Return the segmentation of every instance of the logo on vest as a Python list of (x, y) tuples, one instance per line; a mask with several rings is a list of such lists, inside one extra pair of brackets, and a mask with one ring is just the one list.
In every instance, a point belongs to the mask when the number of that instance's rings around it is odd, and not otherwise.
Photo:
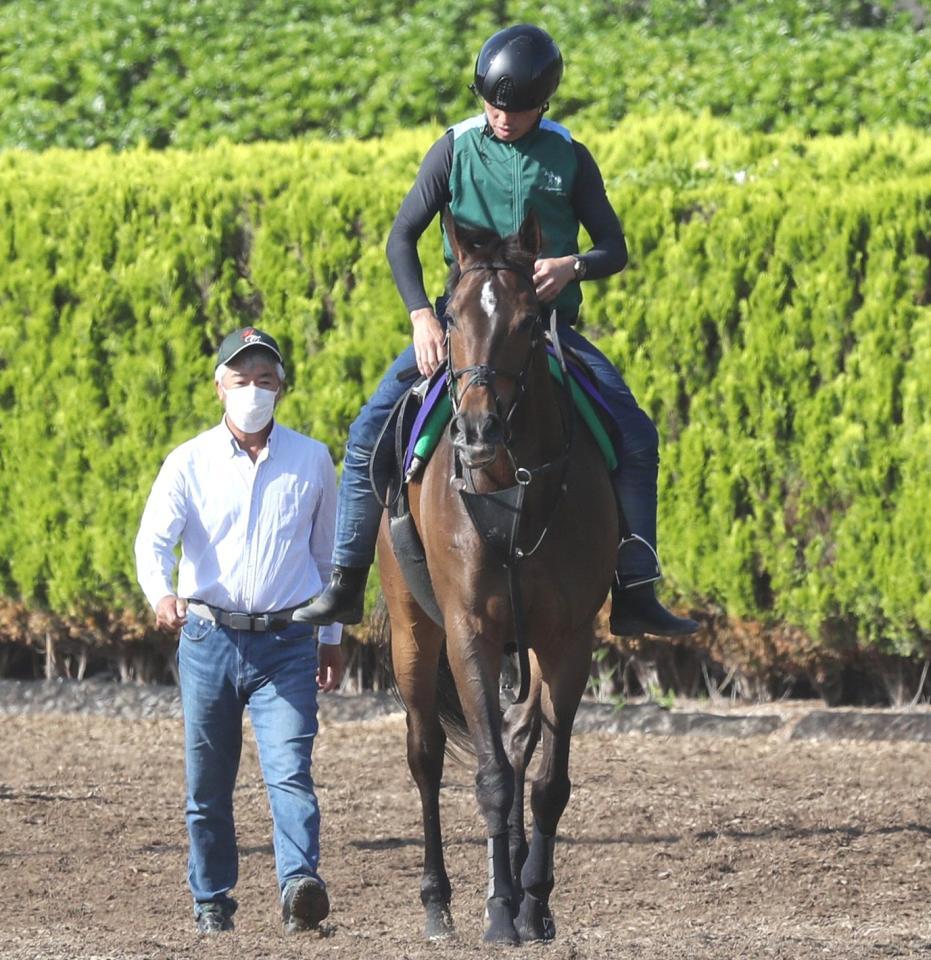
[(561, 175), (552, 171), (544, 170), (542, 172), (543, 177), (542, 188), (543, 192), (558, 193), (563, 194), (563, 181)]

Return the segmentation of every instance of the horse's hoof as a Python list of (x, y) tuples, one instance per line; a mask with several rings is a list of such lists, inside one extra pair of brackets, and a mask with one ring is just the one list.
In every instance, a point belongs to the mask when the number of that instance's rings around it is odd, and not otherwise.
[(455, 932), (452, 915), (448, 905), (441, 903), (426, 904), (426, 913), (425, 936), (428, 941), (435, 941), (448, 940), (455, 937)]
[(547, 903), (536, 898), (525, 892), (516, 922), (516, 930), (522, 942), (548, 942), (554, 940), (556, 932), (554, 918)]
[(484, 942), (517, 945), (521, 942), (514, 925), (510, 900), (504, 898), (496, 897), (486, 901)]

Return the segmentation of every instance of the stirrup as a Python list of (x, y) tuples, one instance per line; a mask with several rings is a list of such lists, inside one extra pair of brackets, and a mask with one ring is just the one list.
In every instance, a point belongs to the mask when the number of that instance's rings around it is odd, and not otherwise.
[[(656, 549), (642, 536), (633, 533), (628, 536), (622, 537), (617, 548), (617, 567), (614, 579), (617, 588), (623, 591), (658, 582), (662, 577), (659, 559)], [(651, 574), (639, 575), (632, 579), (621, 579), (620, 566), (620, 553), (625, 546), (634, 543), (641, 543), (653, 557), (655, 564), (655, 572)]]

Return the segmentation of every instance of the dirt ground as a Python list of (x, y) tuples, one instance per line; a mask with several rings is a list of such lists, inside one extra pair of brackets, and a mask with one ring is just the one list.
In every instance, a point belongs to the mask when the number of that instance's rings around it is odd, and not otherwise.
[[(267, 805), (249, 733), (236, 795), (241, 863), (236, 932), (204, 941), (194, 932), (186, 886), (181, 724), (177, 721), (60, 716), (0, 716), (0, 958), (312, 958), (414, 960), (488, 956), (481, 944), (485, 851), (468, 766), (449, 763), (443, 796), (446, 844), (459, 939), (443, 946), (423, 942), (419, 886), (422, 845), (418, 803), (403, 757), (402, 718), (324, 725), (315, 749), (315, 772), (323, 814), (322, 865), (334, 907), (322, 933), (285, 937), (280, 931)], [(798, 743), (777, 735), (745, 739), (577, 734), (572, 758), (573, 795), (560, 829), (553, 901), (558, 939), (554, 945), (503, 949), (508, 958), (812, 958), (931, 957), (931, 756), (927, 743)]]

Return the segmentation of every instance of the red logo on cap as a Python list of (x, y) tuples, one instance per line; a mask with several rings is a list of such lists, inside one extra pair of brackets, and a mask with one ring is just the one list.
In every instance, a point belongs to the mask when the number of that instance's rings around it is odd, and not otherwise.
[(242, 331), (241, 338), (243, 341), (247, 341), (255, 336), (255, 332), (253, 328), (247, 328)]

